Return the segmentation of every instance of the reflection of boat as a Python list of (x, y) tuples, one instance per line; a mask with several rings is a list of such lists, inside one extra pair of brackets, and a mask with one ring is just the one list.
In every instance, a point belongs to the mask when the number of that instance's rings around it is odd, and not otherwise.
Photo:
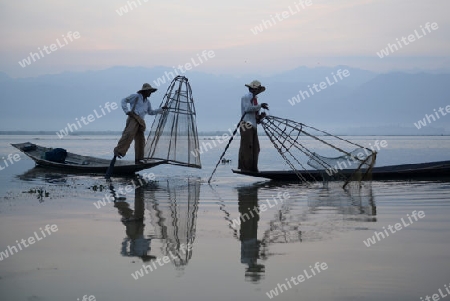
[(52, 172), (52, 170), (46, 169), (39, 166), (35, 166), (24, 173), (20, 175), (17, 176), (20, 180), (25, 181), (34, 181), (38, 179), (42, 180), (48, 183), (66, 183), (68, 178), (71, 174), (70, 172), (60, 171), (56, 172)]
[(155, 237), (163, 239), (164, 243), (162, 249), (163, 254), (170, 257), (175, 266), (180, 268), (187, 265), (192, 256), (192, 252), (196, 229), (196, 223), (200, 190), (200, 179), (188, 179), (187, 181), (167, 183), (167, 190), (159, 189), (158, 190), (146, 191), (145, 202), (146, 200), (146, 208), (150, 211), (151, 223), (154, 228), (155, 233)]
[[(49, 148), (26, 142), (27, 143), (13, 144), (11, 145), (20, 150), (26, 155), (35, 161), (37, 165), (44, 167), (74, 172), (92, 173), (104, 175), (110, 164), (110, 160), (88, 156), (84, 156), (68, 152), (64, 163), (55, 162), (44, 159), (44, 153), (53, 149)], [(134, 161), (116, 161), (114, 169), (114, 174), (132, 174), (138, 171), (150, 168), (167, 162), (167, 160), (159, 160), (147, 159), (143, 164), (135, 164)]]
[[(414, 164), (408, 164), (379, 167), (374, 167), (371, 174), (371, 179), (376, 180), (403, 180), (416, 179), (421, 180), (440, 179), (450, 179), (450, 161), (442, 161), (437, 162)], [(322, 181), (323, 179), (327, 180), (329, 178), (324, 170), (298, 170), (297, 173), (293, 171), (267, 171), (253, 172), (249, 171), (233, 170), (234, 173), (256, 177), (261, 177), (279, 181), (295, 181), (299, 180), (298, 173), (305, 179), (309, 181)], [(338, 170), (338, 174), (348, 175), (352, 175), (355, 170), (348, 169)]]

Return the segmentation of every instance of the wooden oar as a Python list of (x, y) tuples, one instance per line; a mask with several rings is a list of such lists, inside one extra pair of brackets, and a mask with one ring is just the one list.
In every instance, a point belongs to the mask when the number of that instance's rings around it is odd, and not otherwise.
[(221, 161), (221, 160), (224, 156), (232, 141), (243, 119), (246, 114), (247, 113), (244, 113), (238, 123), (237, 126), (233, 132), (231, 137), (227, 145), (226, 146), (224, 151), (220, 157), (209, 179), (208, 178), (208, 182), (209, 184), (217, 168)]
[(110, 163), (110, 164), (107, 170), (105, 175), (105, 179), (110, 179), (110, 177), (111, 177), (113, 173), (114, 167), (116, 160), (116, 156), (114, 156)]

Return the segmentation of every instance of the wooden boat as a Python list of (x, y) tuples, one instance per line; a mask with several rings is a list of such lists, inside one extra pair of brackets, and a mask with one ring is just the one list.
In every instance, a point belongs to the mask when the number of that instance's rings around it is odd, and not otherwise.
[[(84, 156), (68, 152), (64, 163), (53, 162), (45, 159), (44, 153), (53, 149), (45, 147), (28, 142), (24, 143), (16, 144), (10, 144), (14, 147), (18, 149), (33, 160), (40, 166), (67, 171), (76, 172), (100, 174), (105, 174), (110, 164), (110, 160), (88, 156)], [(161, 164), (167, 163), (167, 160), (157, 160), (147, 159), (141, 164), (135, 164), (134, 161), (121, 160), (117, 160), (114, 167), (114, 174), (117, 175), (132, 174), (139, 171), (157, 166)]]
[[(408, 164), (379, 167), (373, 167), (371, 179), (374, 180), (450, 180), (450, 161), (438, 161), (440, 162), (435, 162), (415, 164)], [(298, 181), (299, 179), (295, 172), (290, 170), (282, 171), (264, 171), (256, 172), (236, 170), (231, 170), (235, 173), (249, 176), (266, 178), (278, 181)], [(320, 181), (324, 179), (329, 178), (325, 171), (315, 170), (303, 170), (298, 173), (309, 181)], [(354, 170), (340, 170), (339, 173), (346, 175), (351, 175)]]

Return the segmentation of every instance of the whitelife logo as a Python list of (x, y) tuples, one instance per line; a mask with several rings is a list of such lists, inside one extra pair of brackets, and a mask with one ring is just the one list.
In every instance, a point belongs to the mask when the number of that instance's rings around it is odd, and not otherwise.
[[(413, 125), (417, 126), (415, 127), (420, 130), (423, 127), (425, 127), (438, 119), (440, 119), (440, 117), (435, 108), (434, 110), (434, 115), (425, 114), (425, 117)], [(445, 108), (446, 113), (445, 111), (444, 113), (444, 108), (440, 107), (438, 110), (444, 118), (449, 112), (450, 114), (450, 105), (447, 105)]]
[(140, 7), (141, 6), (145, 3), (149, 2), (149, 0), (139, 0), (135, 1), (127, 1), (127, 5), (122, 6), (118, 9), (116, 9), (117, 14), (120, 16), (122, 16), (127, 13), (132, 11), (137, 8), (138, 8), (138, 3)]
[(438, 293), (436, 293), (431, 296), (428, 295), (424, 297), (420, 297), (420, 300), (423, 301), (438, 301), (442, 298), (444, 298), (448, 296), (449, 293), (450, 295), (450, 290), (446, 283), (444, 285), (445, 289), (448, 294), (445, 294), (441, 288), (438, 289)]
[(271, 299), (287, 290), (292, 288), (291, 281), (293, 285), (298, 285), (303, 282), (321, 273), (321, 271), (324, 271), (328, 269), (328, 267), (327, 263), (323, 262), (322, 263), (316, 262), (313, 269), (311, 265), (309, 266), (311, 274), (310, 275), (306, 269), (303, 270), (304, 273), (299, 275), (296, 277), (292, 276), (290, 279), (286, 278), (285, 277), (286, 283), (287, 284), (282, 284), (278, 283), (276, 287), (268, 292), (266, 292), (266, 295)]
[(334, 80), (334, 82), (330, 80), (328, 76), (325, 78), (326, 82), (325, 81), (321, 82), (318, 84), (314, 83), (312, 86), (308, 85), (308, 89), (311, 94), (310, 95), (306, 89), (304, 90), (306, 91), (299, 90), (299, 93), (295, 96), (290, 99), (288, 99), (288, 102), (293, 106), (296, 104), (301, 102), (301, 101), (314, 95), (314, 90), (317, 94), (318, 93), (339, 82), (338, 77), (341, 81), (346, 77), (350, 76), (350, 72), (347, 68), (343, 70), (339, 69), (336, 71), (336, 75), (332, 71), (332, 76)]
[(33, 236), (30, 236), (27, 240), (23, 239), (19, 241), (17, 240), (16, 239), (17, 246), (10, 246), (8, 245), (7, 249), (4, 251), (0, 252), (0, 261), (2, 261), (10, 256), (11, 256), (17, 253), (25, 248), (26, 248), (33, 244), (54, 233), (58, 231), (58, 227), (54, 224), (50, 226), (50, 225), (47, 224), (44, 229), (40, 228), (39, 227), (41, 236), (35, 231)]
[[(384, 231), (380, 232), (375, 231), (373, 236), (362, 242), (367, 246), (365, 247), (370, 247), (378, 242), (382, 239), (384, 239), (389, 236), (389, 231), (392, 235), (393, 234), (403, 229), (403, 227), (407, 227), (414, 223), (415, 220), (416, 221), (425, 217), (425, 215), (424, 211), (419, 211), (418, 213), (415, 209), (411, 215), (407, 214), (408, 219), (410, 223), (405, 222), (404, 218), (401, 218), (401, 223), (396, 223), (394, 226), (390, 225), (386, 228), (389, 228), (387, 229), (383, 226)], [(413, 220), (412, 218), (414, 218), (414, 221)]]
[[(343, 160), (339, 160), (334, 166), (335, 167), (330, 167), (326, 169), (326, 173), (330, 176), (337, 174), (340, 170), (352, 168), (356, 168), (359, 164), (360, 165), (362, 160), (376, 152), (380, 152), (382, 146), (384, 148), (388, 147), (388, 142), (385, 140), (376, 140), (373, 147), (371, 143), (369, 143), (370, 150), (371, 148), (372, 153), (369, 152), (368, 148), (363, 148), (363, 151), (357, 152), (356, 157), (352, 156), (345, 156)], [(374, 146), (376, 149), (375, 151)]]
[[(93, 122), (96, 120), (101, 118), (112, 111), (113, 110), (117, 110), (118, 106), (116, 102), (111, 102), (113, 103), (106, 102), (102, 108), (102, 105), (99, 106), (102, 114), (99, 114), (95, 108), (93, 111), (94, 114), (89, 114), (86, 119), (86, 117), (82, 116), (81, 115), (80, 120), (77, 118), (75, 118), (76, 123), (67, 123), (67, 126), (63, 129), (56, 133), (59, 139), (61, 139), (69, 135), (69, 133), (73, 133), (73, 132), (82, 128), (83, 126)], [(106, 110), (108, 112), (105, 112), (105, 108)], [(82, 122), (83, 124), (80, 123)]]
[(266, 204), (261, 204), (260, 206), (256, 206), (252, 208), (246, 208), (248, 209), (248, 213), (242, 213), (238, 219), (233, 219), (232, 221), (232, 225), (231, 225), (234, 229), (238, 229), (241, 225), (241, 221), (245, 222), (251, 219), (251, 218), (255, 218), (255, 216), (253, 212), (257, 215), (258, 215), (262, 212), (264, 212), (271, 208), (278, 206), (283, 205), (284, 202), (290, 198), (290, 196), (289, 192), (284, 192), (279, 191), (276, 197), (272, 195), (272, 199), (273, 203), (272, 205), (270, 198), (265, 200)]
[[(199, 157), (198, 156), (218, 146), (216, 143), (217, 140), (217, 143), (221, 144), (226, 141), (232, 136), (233, 136), (233, 129), (229, 128), (228, 131), (230, 135), (227, 133), (223, 133), (222, 136), (216, 136), (215, 139), (211, 140), (211, 143), (207, 142), (202, 142), (202, 145), (198, 146), (200, 147), (195, 149), (190, 153), (195, 157)], [(242, 130), (245, 131), (251, 128), (252, 126), (247, 123), (244, 123), (243, 127), (242, 125)], [(233, 128), (237, 126), (238, 125), (233, 125)]]
[(289, 5), (288, 9), (280, 13), (276, 13), (274, 17), (274, 15), (270, 15), (270, 19), (268, 20), (262, 20), (261, 23), (250, 29), (253, 34), (256, 35), (263, 32), (265, 30), (272, 27), (278, 23), (283, 21), (288, 18), (299, 13), (303, 10), (312, 5), (312, 1), (310, 0), (298, 0), (300, 1), (294, 3), (295, 8), (290, 7)]
[[(161, 258), (158, 258), (152, 261), (150, 264), (146, 265), (144, 264), (141, 269), (137, 270), (133, 273), (131, 273), (131, 277), (132, 276), (134, 280), (137, 280), (149, 274), (149, 269), (151, 273), (159, 267), (156, 265), (156, 261), (158, 264), (160, 268), (171, 261), (170, 257), (175, 260), (179, 258), (177, 253), (175, 255), (170, 251), (169, 250), (170, 258), (169, 256), (165, 256)], [(181, 242), (180, 249), (183, 253), (184, 254), (192, 252), (193, 245), (189, 243), (186, 245), (182, 243)]]
[[(7, 159), (4, 157), (2, 157), (4, 166), (0, 163), (0, 171), (5, 169), (11, 165), (12, 165), (16, 162), (20, 161), (21, 159), (20, 155), (18, 154), (14, 154), (14, 155), (10, 153), (7, 158)], [(8, 162), (9, 160), (10, 164), (8, 164)]]
[[(149, 182), (155, 180), (155, 174), (151, 173), (144, 173), (141, 180), (141, 178), (137, 178), (139, 183), (137, 186), (133, 178), (130, 184), (124, 187), (120, 187), (117, 191), (118, 196), (119, 195), (125, 195), (126, 193), (130, 193), (143, 186)], [(115, 201), (115, 197), (107, 193), (105, 193), (104, 197), (100, 200), (99, 200), (92, 204), (98, 209), (99, 209), (106, 206), (107, 204)]]
[(194, 67), (200, 66), (202, 64), (206, 62), (210, 59), (215, 57), (215, 54), (213, 50), (204, 50), (201, 55), (197, 53), (197, 58), (191, 58), (189, 63), (188, 62), (183, 65), (178, 65), (178, 67), (173, 67), (173, 72), (169, 71), (165, 71), (164, 75), (160, 77), (152, 82), (158, 87), (172, 80), (177, 76), (185, 73), (190, 70)]
[(24, 68), (39, 60), (45, 56), (44, 52), (48, 55), (58, 50), (59, 49), (64, 47), (75, 40), (80, 38), (80, 33), (77, 31), (73, 32), (73, 34), (70, 30), (66, 35), (62, 35), (64, 43), (62, 43), (59, 39), (56, 39), (56, 43), (50, 44), (50, 46), (44, 45), (42, 50), (39, 46), (38, 48), (38, 52), (30, 52), (30, 55), (26, 58), (21, 61), (18, 62), (21, 67)]
[(416, 30), (414, 30), (414, 33), (409, 35), (406, 37), (402, 36), (400, 40), (396, 38), (397, 43), (392, 44), (388, 43), (387, 47), (383, 49), (376, 53), (380, 58), (382, 58), (386, 57), (402, 48), (408, 45), (413, 42), (422, 38), (428, 34), (431, 33), (431, 30), (437, 30), (439, 27), (437, 23), (436, 22), (432, 23), (428, 22), (425, 25), (425, 30), (421, 25), (420, 27), (423, 35), (419, 35), (421, 34)]

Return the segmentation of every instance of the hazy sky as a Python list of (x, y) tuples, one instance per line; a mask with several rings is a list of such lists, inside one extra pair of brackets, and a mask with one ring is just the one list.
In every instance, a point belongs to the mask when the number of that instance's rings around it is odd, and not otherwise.
[[(97, 70), (119, 65), (124, 66), (177, 66), (195, 60), (195, 70), (217, 73), (273, 73), (301, 66), (345, 65), (379, 71), (420, 68), (427, 69), (450, 68), (450, 0), (312, 0), (303, 4), (298, 0), (238, 0), (216, 1), (197, 0), (187, 1), (106, 0), (86, 1), (26, 0), (20, 1), (2, 0), (0, 4), (0, 37), (1, 41), (0, 70), (13, 77), (23, 77), (67, 71)], [(397, 39), (413, 34), (416, 29), (421, 37), (396, 51), (392, 51), (387, 58), (378, 58), (377, 53), (389, 43), (394, 44)], [(39, 53), (39, 47), (44, 56), (24, 68), (18, 63), (29, 56), (31, 52)], [(214, 50), (214, 57), (200, 64), (197, 55), (205, 51)], [(432, 30), (425, 36), (420, 29), (428, 22), (436, 22), (439, 29)], [(79, 33), (79, 38), (68, 39), (68, 32)], [(254, 34), (255, 26), (261, 26), (262, 32)], [(128, 11), (119, 11), (121, 7), (127, 7)], [(49, 53), (44, 52), (45, 45)]]

